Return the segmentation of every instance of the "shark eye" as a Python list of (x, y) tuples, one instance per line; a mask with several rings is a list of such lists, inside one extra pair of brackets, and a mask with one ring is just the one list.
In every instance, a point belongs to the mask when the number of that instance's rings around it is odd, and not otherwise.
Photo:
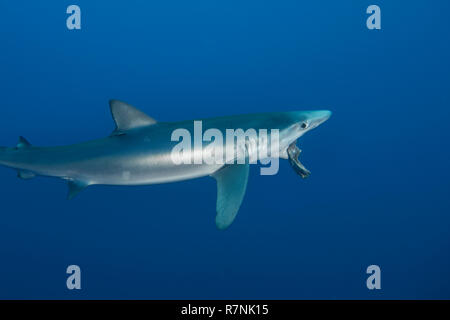
[(302, 122), (300, 126), (302, 129), (306, 129), (308, 127), (308, 123), (306, 122)]

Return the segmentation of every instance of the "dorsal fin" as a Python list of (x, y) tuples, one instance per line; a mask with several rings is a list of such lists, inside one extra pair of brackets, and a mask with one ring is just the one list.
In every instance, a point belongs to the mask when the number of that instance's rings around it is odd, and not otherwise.
[(111, 113), (116, 124), (116, 128), (114, 133), (122, 133), (125, 131), (149, 125), (155, 124), (156, 122), (154, 119), (148, 116), (143, 112), (128, 104), (117, 100), (110, 100), (110, 105)]
[(20, 135), (19, 140), (16, 147), (19, 149), (30, 147), (31, 147), (31, 144), (23, 137), (21, 136)]

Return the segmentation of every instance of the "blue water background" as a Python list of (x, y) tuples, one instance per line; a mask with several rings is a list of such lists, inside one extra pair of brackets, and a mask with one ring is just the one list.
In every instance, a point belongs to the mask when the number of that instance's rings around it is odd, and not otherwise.
[[(73, 201), (65, 200), (67, 188), (62, 180), (43, 178), (21, 181), (13, 170), (0, 167), (0, 298), (197, 299), (257, 298), (266, 299), (337, 299), (450, 298), (450, 129), (450, 45), (448, 16), (450, 5), (449, 1), (231, 1), (94, 1), (2, 1), (0, 5), (0, 146), (14, 146), (20, 134), (38, 146), (63, 145), (106, 136), (114, 129), (107, 102), (111, 97), (129, 102), (161, 122), (245, 113), (317, 109), (332, 109), (333, 118), (301, 139), (303, 163), (313, 172), (309, 179), (301, 180), (284, 160), (277, 176), (260, 176), (256, 167), (251, 170), (246, 197), (236, 221), (228, 231), (220, 232), (214, 226), (216, 191), (215, 180), (208, 178), (172, 184), (137, 187), (92, 186)], [(65, 268), (72, 263), (82, 268), (82, 291), (67, 291)], [(66, 7), (72, 3), (82, 7), (82, 30), (72, 32), (66, 28)], [(382, 30), (367, 30), (365, 9), (371, 4), (379, 4), (382, 12)], [(373, 263), (382, 267), (381, 290), (372, 292), (366, 288), (366, 268)]]

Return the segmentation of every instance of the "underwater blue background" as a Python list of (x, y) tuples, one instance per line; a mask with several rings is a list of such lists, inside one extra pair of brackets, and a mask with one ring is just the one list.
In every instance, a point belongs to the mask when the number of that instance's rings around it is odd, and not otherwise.
[[(450, 45), (448, 16), (450, 5), (449, 1), (205, 1), (1, 1), (0, 6), (0, 146), (14, 146), (20, 134), (37, 146), (63, 145), (106, 136), (115, 128), (108, 109), (109, 98), (123, 99), (163, 122), (245, 113), (317, 109), (332, 109), (333, 115), (327, 122), (301, 138), (302, 161), (313, 173), (306, 181), (297, 176), (286, 161), (282, 161), (278, 176), (260, 176), (257, 167), (252, 167), (246, 196), (235, 223), (226, 232), (217, 231), (214, 222), (216, 194), (215, 180), (207, 178), (171, 184), (136, 187), (92, 186), (72, 201), (66, 201), (67, 186), (61, 180), (39, 177), (29, 181), (18, 180), (13, 170), (0, 167), (0, 299), (33, 298), (88, 299), (339, 299), (450, 298), (450, 129)], [(367, 30), (365, 9), (372, 3), (381, 6), (382, 30)], [(73, 263), (82, 269), (82, 290), (66, 290), (66, 268)], [(81, 6), (82, 30), (66, 29), (66, 7), (72, 3)], [(366, 289), (366, 268), (373, 263), (381, 267), (381, 290)]]

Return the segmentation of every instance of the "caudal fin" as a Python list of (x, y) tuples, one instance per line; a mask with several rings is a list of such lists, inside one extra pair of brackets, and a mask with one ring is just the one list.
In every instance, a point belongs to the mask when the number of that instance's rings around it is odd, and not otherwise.
[[(15, 168), (15, 166), (11, 164), (13, 164), (14, 163), (13, 158), (14, 152), (18, 150), (25, 149), (33, 147), (32, 146), (24, 137), (20, 136), (17, 145), (14, 147), (6, 147), (0, 146), (0, 165), (2, 165)], [(19, 170), (18, 175), (19, 177), (24, 179), (28, 179), (32, 177), (31, 173)]]

